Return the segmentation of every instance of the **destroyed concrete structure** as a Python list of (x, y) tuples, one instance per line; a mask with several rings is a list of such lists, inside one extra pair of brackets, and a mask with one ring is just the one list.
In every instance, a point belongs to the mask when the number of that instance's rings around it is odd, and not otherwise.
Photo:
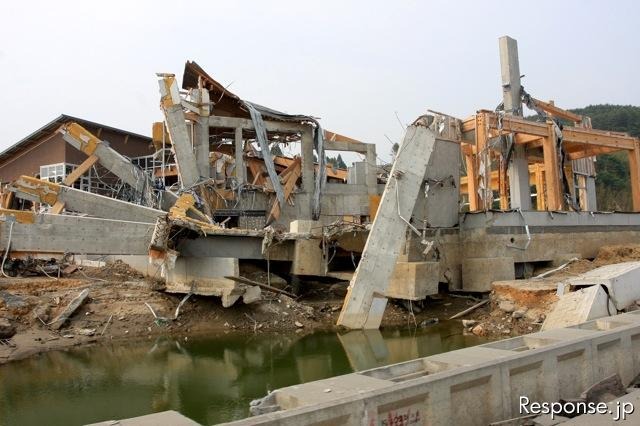
[[(163, 274), (168, 291), (220, 296), (228, 307), (245, 294), (248, 286), (237, 281), (241, 261), (265, 262), (291, 277), (334, 277), (349, 281), (357, 266), (346, 302), (354, 299), (356, 320), (342, 322), (351, 327), (364, 327), (372, 305), (379, 320), (387, 297), (418, 301), (437, 292), (440, 282), (457, 291), (488, 292), (492, 281), (520, 277), (528, 265), (558, 262), (575, 257), (592, 258), (600, 245), (634, 241), (640, 232), (640, 141), (625, 134), (591, 129), (590, 120), (532, 97), (521, 86), (515, 39), (500, 39), (504, 99), (496, 111), (481, 110), (465, 121), (432, 111), (408, 129), (393, 169), (377, 166), (376, 146), (322, 128), (315, 117), (282, 113), (242, 99), (224, 87), (194, 62), (186, 62), (181, 88), (174, 74), (158, 74), (161, 110), (166, 120), (152, 125), (153, 160), (141, 168), (81, 123), (61, 123), (58, 132), (69, 145), (88, 157), (60, 182), (36, 181), (28, 171), (6, 185), (0, 228), (0, 244), (12, 256), (107, 255), (123, 260), (151, 276)], [(634, 212), (598, 212), (595, 198), (593, 155), (622, 150), (629, 154)], [(108, 170), (123, 190), (108, 197), (79, 190), (72, 186), (96, 165)], [(326, 165), (326, 153), (350, 151), (363, 157), (346, 170)], [(521, 118), (524, 104), (547, 119), (541, 123)], [(25, 200), (43, 209), (18, 210), (13, 198)], [(271, 154), (275, 146), (291, 147), (291, 156)], [(574, 126), (565, 125), (559, 119), (572, 121)], [(415, 163), (403, 165), (403, 156)], [(378, 319), (367, 326), (377, 328)], [(412, 133), (425, 133), (416, 140)], [(347, 302), (344, 317), (350, 315)]]

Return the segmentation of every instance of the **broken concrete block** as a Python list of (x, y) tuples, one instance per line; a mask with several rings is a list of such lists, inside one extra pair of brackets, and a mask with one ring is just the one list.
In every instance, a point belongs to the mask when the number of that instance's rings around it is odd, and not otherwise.
[(499, 303), (499, 309), (503, 311), (503, 312), (510, 313), (514, 312), (515, 308), (515, 306), (512, 302), (508, 301), (503, 301)]
[(512, 318), (517, 319), (523, 318), (525, 315), (527, 311), (527, 309), (519, 309), (512, 312)]
[(571, 286), (600, 285), (606, 286), (609, 294), (613, 303), (618, 310), (622, 310), (627, 307), (635, 303), (636, 300), (640, 298), (640, 262), (627, 262), (608, 265), (594, 269), (568, 281)]
[(557, 328), (566, 327), (582, 323), (590, 320), (617, 314), (616, 308), (605, 291), (602, 286), (590, 286), (561, 296), (554, 308), (549, 314), (543, 324), (542, 330), (547, 330)]
[(71, 315), (73, 314), (89, 295), (89, 289), (84, 289), (75, 297), (57, 318), (52, 322), (51, 327), (57, 330), (60, 329)]
[(244, 294), (242, 296), (244, 304), (248, 304), (261, 300), (261, 288), (257, 286), (248, 286), (245, 290)]
[(439, 262), (404, 262), (398, 261), (396, 265), (388, 287), (386, 293), (387, 297), (408, 300), (422, 300), (428, 296), (438, 293), (439, 269)]
[(463, 319), (462, 322), (463, 327), (468, 328), (470, 328), (476, 325), (477, 325), (478, 321), (474, 320), (467, 320)]
[(16, 334), (16, 328), (8, 319), (4, 318), (0, 318), (0, 339), (8, 339), (12, 337)]
[(241, 295), (237, 294), (233, 294), (229, 291), (225, 291), (222, 295), (221, 297), (222, 305), (225, 309), (231, 306), (239, 299)]
[(41, 322), (47, 323), (50, 319), (50, 313), (51, 309), (49, 305), (47, 304), (41, 304), (37, 306), (36, 306), (32, 312), (32, 313), (34, 320), (39, 321), (37, 322), (43, 321)]

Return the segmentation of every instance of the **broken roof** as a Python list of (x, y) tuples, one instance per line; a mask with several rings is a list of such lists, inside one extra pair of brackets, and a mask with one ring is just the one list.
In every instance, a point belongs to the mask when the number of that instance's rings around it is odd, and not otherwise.
[(32, 143), (37, 142), (41, 138), (54, 132), (63, 124), (70, 122), (76, 122), (84, 126), (104, 129), (113, 132), (133, 136), (151, 142), (150, 137), (98, 123), (68, 115), (62, 113), (61, 115), (30, 134), (0, 153), (0, 165), (8, 159), (25, 148), (29, 147)]
[[(210, 100), (213, 104), (212, 111), (214, 115), (237, 117), (250, 119), (251, 117), (243, 99), (230, 91), (220, 83), (214, 79), (201, 67), (194, 61), (186, 61), (182, 82), (182, 89), (187, 90), (199, 87), (199, 80), (201, 81), (202, 87), (208, 90), (210, 95)], [(304, 115), (290, 114), (279, 111), (251, 102), (263, 114), (268, 116), (270, 120), (296, 122), (311, 121), (315, 121), (314, 117)]]

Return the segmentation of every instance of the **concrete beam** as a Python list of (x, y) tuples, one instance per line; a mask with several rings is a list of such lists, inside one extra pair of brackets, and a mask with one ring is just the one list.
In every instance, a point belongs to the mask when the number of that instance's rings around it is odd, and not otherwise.
[(22, 176), (7, 187), (8, 190), (14, 192), (17, 197), (31, 201), (45, 204), (54, 205), (61, 203), (69, 210), (87, 214), (91, 216), (109, 219), (149, 223), (155, 223), (156, 219), (167, 214), (163, 211), (84, 191), (71, 187), (64, 186), (26, 176)]
[(339, 141), (325, 140), (325, 150), (334, 151), (343, 151), (356, 152), (365, 154), (368, 150), (368, 146), (373, 144), (359, 143), (343, 141)]
[[(11, 252), (35, 252), (89, 254), (131, 254), (148, 255), (148, 249), (154, 228), (154, 224), (96, 218), (62, 215), (39, 214), (33, 216), (33, 223), (21, 223), (16, 221), (12, 226), (6, 215), (0, 216), (0, 246), (7, 248), (9, 243), (9, 234), (11, 234)], [(11, 225), (13, 229), (9, 232)]]
[(77, 149), (89, 156), (94, 155), (98, 157), (99, 163), (135, 190), (142, 197), (142, 204), (149, 206), (153, 205), (152, 192), (153, 184), (149, 176), (141, 169), (133, 164), (126, 158), (110, 147), (106, 142), (99, 139), (81, 126), (76, 123), (68, 123), (57, 130), (62, 134), (65, 141)]
[(392, 276), (403, 239), (398, 237), (405, 234), (407, 223), (413, 212), (417, 197), (424, 180), (425, 171), (435, 145), (435, 133), (419, 121), (408, 127), (402, 144), (399, 149), (379, 206), (378, 211), (364, 249), (362, 257), (349, 287), (337, 325), (353, 328), (378, 328), (385, 310), (387, 300), (385, 296)]
[[(215, 116), (209, 116), (209, 123), (210, 127), (231, 128), (237, 128), (239, 127), (243, 129), (255, 130), (252, 120), (242, 118)], [(300, 133), (310, 127), (299, 123), (283, 122), (276, 121), (263, 120), (265, 127), (268, 132), (295, 133)]]

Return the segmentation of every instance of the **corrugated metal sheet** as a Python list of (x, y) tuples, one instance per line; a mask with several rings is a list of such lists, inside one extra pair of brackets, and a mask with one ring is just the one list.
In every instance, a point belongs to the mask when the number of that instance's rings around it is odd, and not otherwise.
[(595, 177), (596, 176), (594, 156), (580, 159), (574, 160), (573, 159), (572, 164), (573, 172), (578, 174)]

